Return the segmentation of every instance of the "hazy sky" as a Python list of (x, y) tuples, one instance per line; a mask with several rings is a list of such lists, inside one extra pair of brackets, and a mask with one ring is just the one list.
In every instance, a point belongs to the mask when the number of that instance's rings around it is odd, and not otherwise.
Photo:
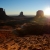
[(19, 14), (22, 10), (24, 14), (25, 15), (35, 15), (37, 10), (43, 10), (49, 6), (50, 6), (50, 0), (0, 0), (0, 7), (4, 8), (6, 12), (7, 15), (14, 15)]

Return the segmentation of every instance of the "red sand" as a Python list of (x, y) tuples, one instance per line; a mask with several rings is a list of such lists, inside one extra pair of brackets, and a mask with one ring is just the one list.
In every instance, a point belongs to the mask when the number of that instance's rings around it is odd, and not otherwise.
[(0, 31), (0, 50), (35, 50), (35, 48), (38, 50), (50, 50), (50, 34), (46, 34), (42, 36), (38, 35), (39, 36), (33, 35), (28, 35), (24, 37), (20, 37), (16, 35), (15, 35), (11, 32), (12, 33), (7, 32), (3, 32), (1, 33)]

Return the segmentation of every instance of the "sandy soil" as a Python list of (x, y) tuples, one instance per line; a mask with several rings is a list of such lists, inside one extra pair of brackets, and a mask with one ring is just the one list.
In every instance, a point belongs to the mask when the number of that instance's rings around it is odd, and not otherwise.
[(20, 37), (11, 33), (0, 33), (0, 50), (50, 50), (50, 34), (44, 34), (43, 36), (39, 35), (38, 36), (34, 35), (28, 35), (24, 37)]

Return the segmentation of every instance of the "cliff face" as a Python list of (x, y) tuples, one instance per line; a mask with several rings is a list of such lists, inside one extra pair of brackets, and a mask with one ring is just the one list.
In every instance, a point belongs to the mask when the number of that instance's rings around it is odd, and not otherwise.
[(2, 9), (4, 8), (0, 8), (0, 20), (5, 19), (6, 19), (6, 14), (4, 10)]
[(7, 17), (5, 10), (2, 8), (0, 8), (0, 20), (9, 20), (14, 18), (9, 17), (8, 15)]

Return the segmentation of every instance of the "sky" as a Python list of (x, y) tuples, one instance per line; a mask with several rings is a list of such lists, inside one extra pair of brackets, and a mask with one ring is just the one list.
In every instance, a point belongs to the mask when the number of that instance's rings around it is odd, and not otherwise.
[(36, 13), (36, 11), (41, 10), (43, 10), (49, 6), (50, 8), (50, 0), (0, 0), (0, 8), (4, 8), (7, 15), (19, 15), (22, 10), (23, 12), (23, 14), (26, 15), (35, 15)]

